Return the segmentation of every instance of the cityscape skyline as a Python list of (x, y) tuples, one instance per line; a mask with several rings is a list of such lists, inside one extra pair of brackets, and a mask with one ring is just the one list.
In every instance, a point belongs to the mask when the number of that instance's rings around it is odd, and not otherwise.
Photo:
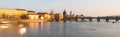
[(104, 16), (115, 15), (119, 15), (120, 10), (119, 12), (120, 9), (119, 0), (33, 0), (35, 1), (31, 0), (1, 0), (0, 3), (1, 1), (0, 6), (0, 8), (20, 8), (24, 9), (37, 11), (40, 12), (45, 11), (46, 12), (50, 12), (53, 8), (55, 12), (58, 13), (62, 13), (64, 10), (64, 8), (67, 12), (68, 13), (71, 11), (76, 14), (78, 15), (82, 14), (86, 16)]

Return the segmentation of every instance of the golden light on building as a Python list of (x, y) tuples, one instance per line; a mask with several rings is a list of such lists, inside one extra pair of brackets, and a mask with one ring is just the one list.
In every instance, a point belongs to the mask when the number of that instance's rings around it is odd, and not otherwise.
[(44, 20), (44, 17), (42, 16), (39, 18), (42, 20)]
[(19, 31), (20, 34), (23, 35), (26, 33), (27, 29), (24, 27), (22, 28), (20, 28)]
[(59, 13), (59, 17), (61, 21), (63, 18), (63, 14), (61, 13)]
[(2, 13), (8, 14), (12, 14), (16, 13), (16, 9), (4, 8), (0, 8), (0, 14), (4, 14)]
[(23, 9), (16, 9), (16, 13), (15, 14), (19, 16), (24, 15), (22, 14), (27, 14), (27, 10)]
[[(51, 20), (51, 15), (49, 13), (45, 12), (38, 12), (40, 13), (36, 13), (38, 14), (43, 17), (44, 17), (44, 20)], [(41, 17), (40, 18), (41, 20)]]
[(39, 19), (39, 15), (35, 14), (37, 15), (28, 15), (29, 19), (34, 20)]
[(51, 15), (49, 14), (44, 14), (44, 18), (47, 20), (50, 20), (51, 19)]
[(21, 15), (26, 14), (27, 14), (27, 10), (23, 9), (17, 9), (5, 8), (0, 8), (0, 17), (4, 14), (9, 16), (10, 15), (15, 17), (16, 18), (20, 18)]

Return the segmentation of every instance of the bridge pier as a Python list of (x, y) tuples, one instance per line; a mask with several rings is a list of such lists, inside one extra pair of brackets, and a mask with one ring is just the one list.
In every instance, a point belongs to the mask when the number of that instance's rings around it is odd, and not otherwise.
[(98, 18), (97, 21), (100, 22), (100, 18)]
[(109, 22), (109, 19), (106, 19), (106, 22)]
[(108, 21), (109, 23), (109, 18), (108, 17), (105, 18), (107, 23)]
[(90, 21), (94, 20), (93, 19), (91, 16), (89, 19), (88, 17), (89, 21)]
[(84, 19), (86, 18), (81, 18), (82, 21), (86, 20)]
[(92, 21), (92, 19), (89, 19), (89, 21)]
[(99, 23), (100, 21), (100, 17), (98, 15), (97, 20)]
[(119, 17), (117, 17), (116, 16), (115, 21), (119, 21)]
[(106, 22), (109, 22), (109, 19), (106, 19)]

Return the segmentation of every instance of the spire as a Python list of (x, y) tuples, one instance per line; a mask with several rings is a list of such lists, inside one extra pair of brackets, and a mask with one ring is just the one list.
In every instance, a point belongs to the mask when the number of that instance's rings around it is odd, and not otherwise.
[(66, 12), (65, 8), (63, 12), (63, 13)]
[(70, 11), (70, 15), (72, 15), (72, 11)]
[(53, 9), (52, 9), (50, 13), (50, 14), (54, 14), (55, 13)]
[(66, 10), (64, 10), (63, 13), (64, 17), (66, 14)]

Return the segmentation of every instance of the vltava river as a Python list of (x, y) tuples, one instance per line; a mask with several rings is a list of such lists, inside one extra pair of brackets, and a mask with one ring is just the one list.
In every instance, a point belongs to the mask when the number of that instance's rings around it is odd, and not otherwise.
[(34, 23), (25, 23), (11, 24), (1, 24), (0, 27), (0, 37), (120, 37), (120, 23), (116, 23), (106, 22), (79, 22), (71, 21), (68, 21), (64, 22), (48, 22)]

